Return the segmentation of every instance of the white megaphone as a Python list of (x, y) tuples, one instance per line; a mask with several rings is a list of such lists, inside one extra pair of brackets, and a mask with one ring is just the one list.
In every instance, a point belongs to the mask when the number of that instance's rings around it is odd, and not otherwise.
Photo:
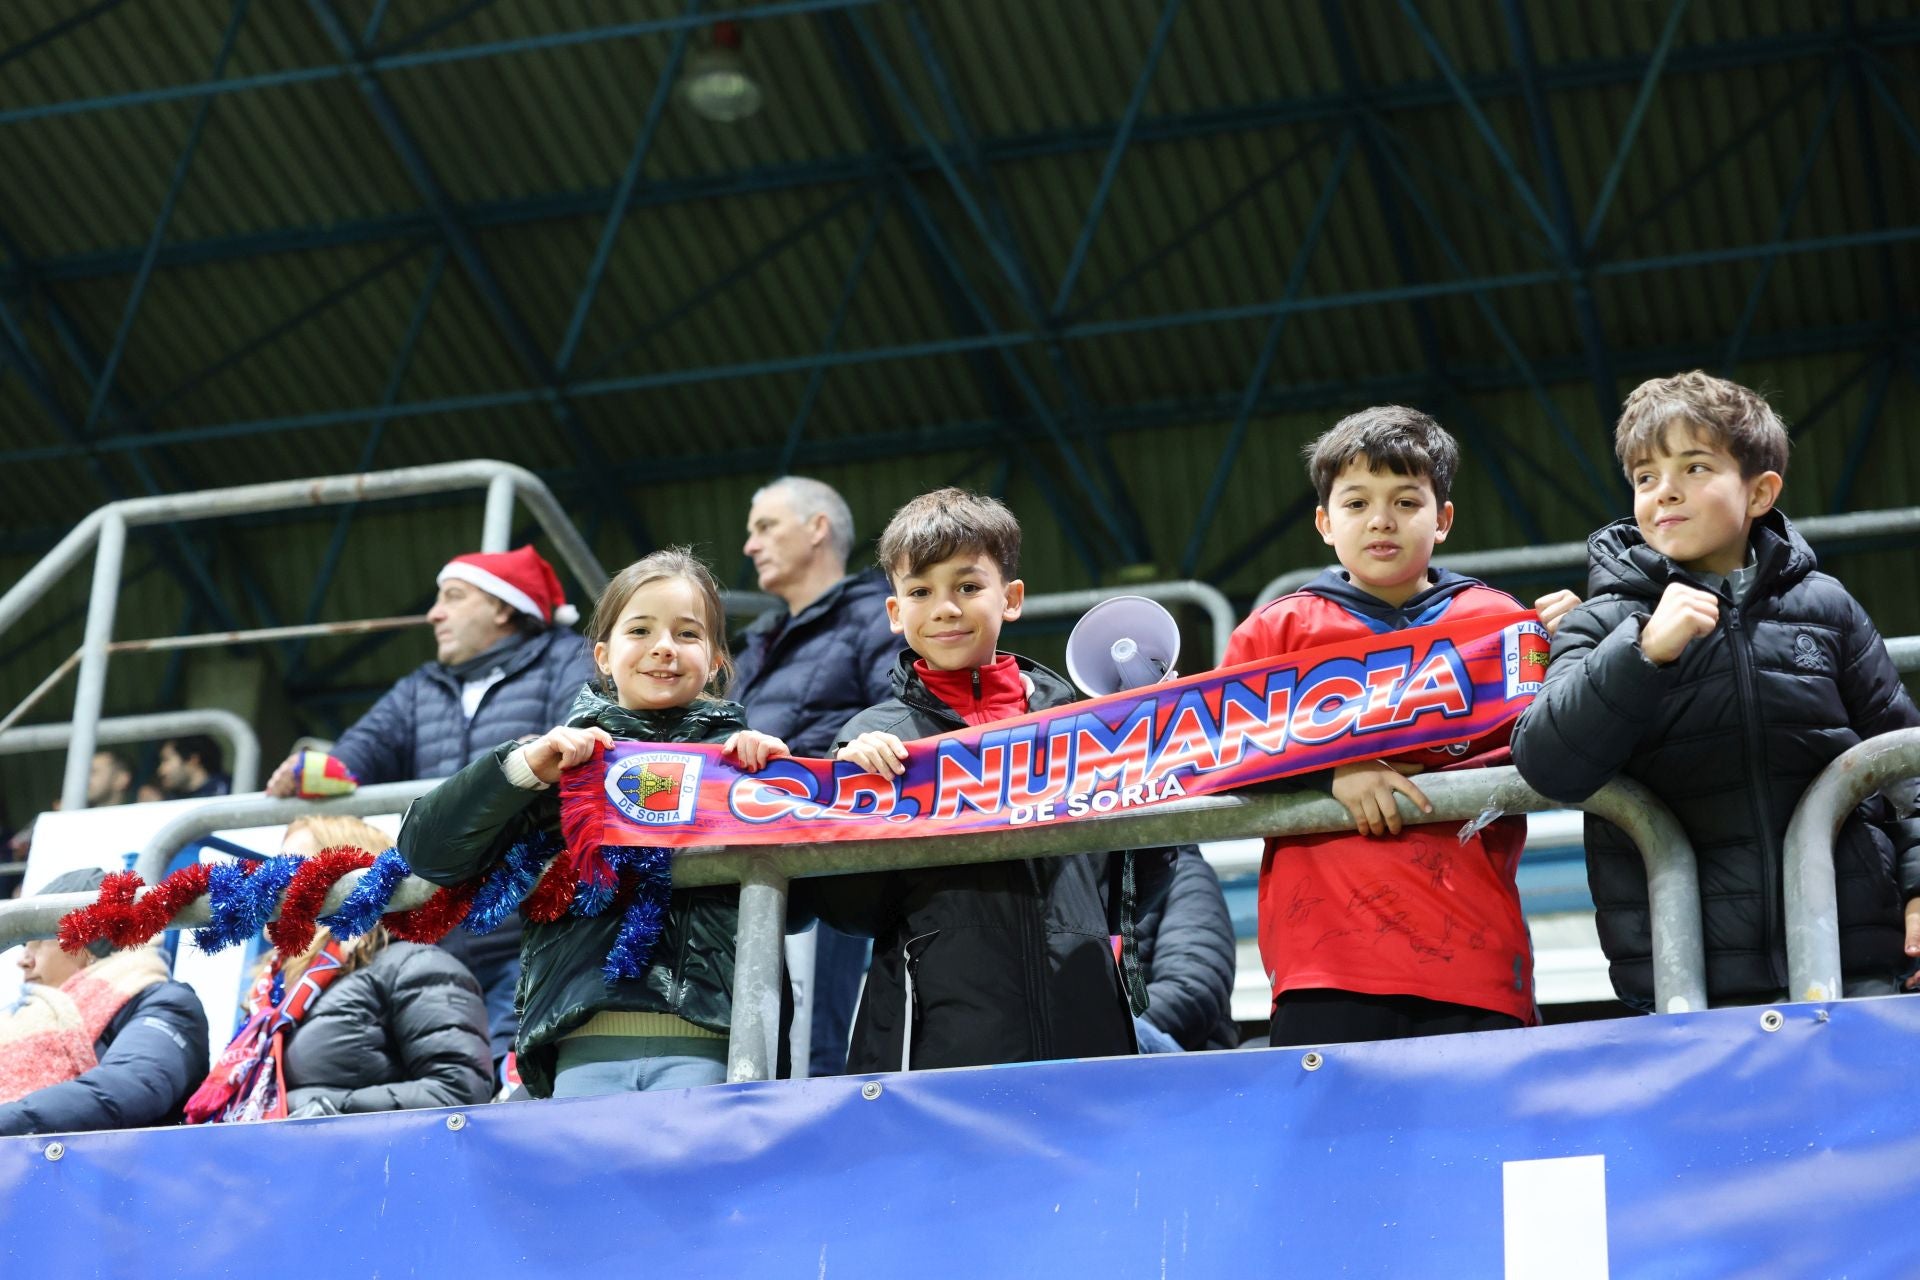
[(1097, 697), (1158, 682), (1173, 672), (1181, 641), (1175, 620), (1163, 606), (1142, 596), (1124, 595), (1106, 599), (1088, 611), (1075, 626), (1067, 642), (1066, 659), (1070, 678), (1085, 693)]

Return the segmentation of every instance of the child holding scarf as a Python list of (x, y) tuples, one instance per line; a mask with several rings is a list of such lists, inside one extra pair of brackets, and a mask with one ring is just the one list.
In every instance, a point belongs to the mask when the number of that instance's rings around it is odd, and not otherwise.
[[(522, 951), (517, 1062), (523, 1081), (534, 1096), (572, 1097), (719, 1083), (725, 1079), (738, 888), (672, 889), (665, 851), (608, 847), (561, 853), (522, 908), (529, 922)], [(555, 787), (564, 769), (586, 762), (616, 737), (654, 742), (719, 743), (750, 772), (789, 752), (779, 739), (747, 729), (742, 708), (713, 694), (730, 673), (723, 604), (710, 570), (684, 548), (657, 551), (627, 567), (602, 592), (589, 625), (599, 677), (583, 689), (566, 724), (524, 744), (508, 743), (469, 765), (411, 807), (396, 844), (414, 873), (444, 885), (467, 881), (530, 849), (557, 850), (560, 809)]]

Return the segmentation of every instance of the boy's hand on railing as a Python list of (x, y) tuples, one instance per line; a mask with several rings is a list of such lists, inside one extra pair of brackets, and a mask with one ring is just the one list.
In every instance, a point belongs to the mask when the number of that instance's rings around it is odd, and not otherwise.
[(524, 762), (539, 780), (549, 785), (557, 784), (563, 770), (583, 763), (592, 758), (596, 746), (611, 748), (613, 740), (607, 731), (597, 727), (577, 728), (562, 726), (553, 729), (532, 742), (518, 749)]
[(791, 756), (791, 751), (783, 741), (773, 736), (749, 729), (736, 732), (728, 738), (722, 749), (723, 755), (734, 757), (748, 773), (757, 772), (773, 759)]
[(1676, 660), (1693, 640), (1711, 634), (1719, 620), (1718, 599), (1712, 594), (1677, 582), (1669, 583), (1653, 613), (1642, 625), (1640, 643), (1643, 654), (1656, 665), (1664, 666)]
[(1333, 771), (1332, 796), (1347, 809), (1361, 835), (1372, 837), (1400, 833), (1404, 825), (1394, 797), (1396, 793), (1406, 795), (1422, 811), (1432, 813), (1432, 805), (1422, 791), (1390, 764), (1376, 760), (1338, 766)]
[(836, 759), (856, 763), (868, 772), (884, 777), (896, 777), (903, 773), (908, 754), (906, 745), (894, 734), (869, 730), (842, 746), (836, 754)]
[[(1905, 926), (1905, 953), (1908, 957), (1920, 959), (1920, 896), (1907, 901), (1904, 912)], [(1916, 969), (1903, 983), (1903, 989), (1910, 991), (1920, 989), (1920, 969)]]
[(1540, 597), (1534, 603), (1533, 607), (1550, 638), (1555, 634), (1560, 621), (1581, 603), (1581, 598), (1574, 591), (1562, 589)]

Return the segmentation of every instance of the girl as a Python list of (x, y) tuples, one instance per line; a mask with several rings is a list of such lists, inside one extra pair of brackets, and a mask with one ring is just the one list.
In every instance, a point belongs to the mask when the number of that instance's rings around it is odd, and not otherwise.
[[(189, 1122), (218, 1122), (482, 1104), (490, 1099), (491, 1065), (485, 1006), (476, 982), (460, 962), (440, 948), (393, 940), (378, 926), (344, 944), (323, 927), (297, 956), (270, 951), (256, 976), (246, 1022), (185, 1108)], [(377, 854), (393, 843), (385, 833), (352, 816), (303, 817), (288, 824), (280, 852), (308, 857), (326, 848), (355, 848)]]
[[(618, 573), (602, 592), (589, 626), (598, 678), (583, 689), (566, 724), (524, 744), (508, 743), (471, 764), (412, 805), (396, 843), (414, 873), (446, 885), (484, 873), (520, 840), (555, 839), (560, 814), (555, 787), (564, 769), (586, 761), (617, 737), (654, 742), (725, 742), (724, 751), (752, 772), (789, 751), (779, 739), (747, 729), (741, 707), (711, 695), (730, 671), (719, 590), (708, 568), (682, 547), (652, 553)], [(619, 906), (593, 916), (565, 915), (551, 924), (527, 924), (518, 997), (521, 1020), (516, 1060), (523, 1081), (533, 1095), (564, 1097), (720, 1083), (725, 1077), (738, 889), (716, 887), (673, 891), (649, 964), (639, 978), (610, 980), (601, 971), (623, 933)]]

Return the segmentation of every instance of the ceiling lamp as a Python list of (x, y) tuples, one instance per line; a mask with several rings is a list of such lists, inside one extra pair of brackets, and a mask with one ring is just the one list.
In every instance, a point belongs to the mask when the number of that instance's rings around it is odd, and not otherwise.
[(732, 123), (752, 115), (760, 109), (765, 96), (761, 86), (749, 70), (741, 53), (742, 38), (738, 24), (722, 21), (713, 26), (710, 46), (692, 53), (681, 79), (680, 93), (687, 105), (701, 116), (720, 123)]

